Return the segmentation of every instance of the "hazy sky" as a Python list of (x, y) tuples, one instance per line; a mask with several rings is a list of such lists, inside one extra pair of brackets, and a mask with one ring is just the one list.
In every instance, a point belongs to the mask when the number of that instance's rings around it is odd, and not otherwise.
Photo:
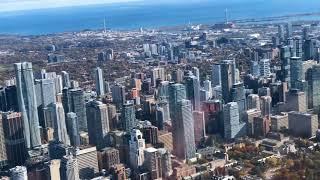
[(141, 1), (139, 0), (0, 0), (0, 11), (7, 11), (28, 10), (33, 9), (52, 8), (57, 7), (74, 6), (89, 5), (100, 4), (115, 3), (128, 2)]

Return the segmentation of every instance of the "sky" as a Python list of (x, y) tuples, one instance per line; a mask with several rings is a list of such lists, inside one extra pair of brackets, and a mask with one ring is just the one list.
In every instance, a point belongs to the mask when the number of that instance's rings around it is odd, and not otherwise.
[(118, 3), (127, 2), (142, 1), (140, 0), (0, 0), (0, 12), (16, 11), (23, 10), (41, 9), (46, 8), (55, 8), (60, 7), (77, 6), (88, 5), (103, 4)]

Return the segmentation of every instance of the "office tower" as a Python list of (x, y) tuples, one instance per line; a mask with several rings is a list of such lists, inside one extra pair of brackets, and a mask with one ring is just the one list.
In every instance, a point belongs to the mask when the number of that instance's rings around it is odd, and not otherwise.
[(54, 104), (56, 103), (56, 96), (54, 79), (42, 79), (36, 81), (36, 91), (38, 96), (37, 97), (38, 103), (37, 101), (38, 111), (39, 121), (40, 125), (44, 128), (53, 127), (54, 120), (55, 110)]
[(125, 102), (126, 99), (125, 94), (125, 86), (120, 85), (118, 84), (114, 84), (116, 85), (112, 86), (111, 90), (112, 94), (112, 98), (113, 102), (114, 103), (116, 104), (118, 108), (122, 106)]
[(5, 138), (4, 134), (3, 125), (2, 114), (0, 114), (0, 167), (2, 167), (6, 165), (7, 165), (8, 161), (6, 149), (5, 142)]
[(261, 115), (261, 111), (257, 109), (250, 109), (248, 110), (247, 110), (244, 117), (245, 121), (247, 124), (247, 134), (248, 136), (252, 136), (254, 133), (254, 118), (256, 117), (260, 117)]
[(290, 22), (289, 21), (286, 25), (286, 38), (288, 38), (292, 37), (292, 23)]
[(158, 129), (157, 127), (150, 124), (143, 124), (143, 125), (140, 129), (143, 135), (144, 140), (145, 138), (145, 143), (148, 144), (157, 145), (158, 143)]
[(232, 101), (237, 103), (239, 111), (240, 119), (241, 121), (243, 118), (243, 116), (247, 108), (246, 101), (245, 88), (243, 84), (244, 83), (237, 83), (233, 85), (231, 91), (231, 95)]
[(286, 113), (282, 113), (278, 115), (274, 115), (270, 117), (271, 121), (271, 126), (270, 130), (275, 132), (279, 131), (283, 129), (287, 129), (288, 127), (288, 114)]
[(284, 27), (281, 23), (279, 26), (278, 24), (278, 36), (282, 42), (283, 40), (284, 42), (285, 36)]
[(208, 92), (209, 94), (209, 98), (211, 98), (213, 93), (212, 88), (212, 84), (210, 80), (205, 80), (203, 83), (204, 90)]
[(107, 106), (108, 110), (108, 114), (109, 126), (111, 130), (117, 129), (118, 125), (119, 125), (118, 122), (118, 118), (117, 113), (116, 106), (112, 104), (108, 104)]
[(129, 156), (130, 164), (132, 168), (137, 168), (143, 165), (144, 161), (144, 157), (145, 141), (143, 138), (142, 133), (141, 134), (140, 130), (134, 129), (132, 129), (130, 133), (129, 148)]
[(186, 99), (186, 89), (184, 85), (182, 84), (170, 84), (169, 87), (169, 103), (170, 117), (172, 121), (174, 121), (176, 120), (176, 116), (177, 106), (178, 102), (184, 99)]
[(152, 83), (154, 87), (156, 87), (156, 83), (157, 79), (159, 79), (163, 81), (166, 80), (165, 69), (163, 68), (154, 68), (152, 71)]
[(167, 178), (172, 174), (172, 169), (171, 154), (168, 150), (164, 148), (160, 148), (159, 150), (158, 148), (158, 154), (160, 157), (160, 162), (161, 160), (160, 165), (161, 163), (160, 168), (161, 166), (160, 171), (162, 178), (166, 179)]
[(265, 117), (254, 117), (253, 123), (254, 129), (254, 135), (257, 137), (263, 137), (267, 135), (267, 134), (270, 130), (270, 122), (269, 118)]
[(195, 67), (192, 67), (192, 73), (200, 82), (200, 75), (199, 68)]
[(308, 138), (315, 136), (316, 132), (318, 128), (318, 115), (300, 112), (297, 112), (293, 111), (288, 113), (289, 127), (289, 131), (295, 136), (303, 137)]
[(196, 147), (195, 148), (194, 127), (194, 122), (192, 112), (192, 105), (190, 101), (189, 100), (185, 100), (183, 99), (177, 103), (176, 112), (175, 110), (176, 115), (176, 119), (172, 122), (173, 144), (174, 150), (174, 154), (180, 159), (190, 159), (195, 157)]
[(200, 104), (200, 83), (198, 78), (192, 75), (190, 75), (185, 77), (185, 81), (186, 91), (187, 99), (191, 101), (192, 103), (193, 110), (195, 110), (199, 111), (201, 109)]
[(94, 177), (99, 172), (97, 156), (97, 151), (96, 147), (85, 147), (87, 148), (77, 149), (76, 148), (75, 156), (78, 162), (79, 174), (80, 179), (90, 179)]
[(161, 162), (159, 158), (158, 151), (158, 150), (152, 147), (151, 147), (144, 149), (144, 157), (145, 163), (144, 161), (144, 166), (149, 173), (150, 175), (150, 179), (157, 179), (161, 178), (160, 168), (161, 168), (160, 162)]
[(60, 180), (60, 166), (61, 160), (59, 159), (53, 159), (55, 160), (51, 160), (45, 163), (46, 171), (46, 175), (49, 177), (48, 180)]
[(27, 62), (22, 63), (18, 63), (14, 64), (16, 76), (17, 89), (18, 99), (19, 108), (22, 115), (24, 126), (24, 134), (26, 141), (26, 146), (28, 149), (36, 147), (41, 145), (41, 139), (40, 134), (39, 123), (36, 98), (34, 81), (32, 68), (32, 64)]
[(22, 121), (21, 113), (11, 112), (5, 112), (7, 113), (2, 113), (2, 122), (5, 140), (7, 157), (9, 161), (12, 165), (17, 165), (22, 164), (25, 162), (26, 158), (26, 148), (24, 136), (23, 119)]
[(98, 67), (94, 69), (95, 79), (95, 84), (97, 95), (98, 96), (103, 96), (105, 93), (104, 85), (103, 72), (101, 68)]
[(69, 73), (68, 73), (65, 71), (60, 72), (62, 73), (62, 80), (63, 88), (70, 88), (71, 86), (70, 78)]
[(170, 116), (169, 103), (168, 103), (165, 101), (161, 101), (157, 104), (156, 111), (156, 123), (157, 127), (161, 130), (163, 130), (164, 126), (164, 123), (170, 121)]
[(290, 74), (291, 88), (296, 88), (296, 85), (299, 80), (302, 80), (302, 75), (303, 77), (302, 70), (302, 59), (299, 57), (291, 57), (290, 60), (290, 66), (291, 72)]
[(176, 69), (178, 70), (174, 70), (172, 74), (172, 80), (176, 83), (182, 83), (184, 74), (182, 70), (180, 69)]
[(64, 156), (61, 160), (60, 170), (61, 180), (80, 180), (79, 174), (79, 170), (77, 158), (73, 157), (73, 155), (71, 154), (67, 154), (69, 155)]
[(136, 123), (135, 111), (135, 107), (133, 101), (128, 101), (123, 105), (121, 117), (122, 119), (123, 129), (128, 132), (130, 132), (134, 127), (135, 129), (137, 121)]
[(312, 108), (317, 112), (320, 112), (320, 65), (314, 65), (312, 68), (307, 71), (307, 75), (306, 79), (308, 83), (308, 103), (310, 103)]
[(297, 89), (291, 89), (287, 94), (287, 98), (286, 107), (287, 111), (293, 111), (302, 112), (306, 112), (307, 108), (306, 99), (305, 93), (300, 91)]
[(206, 132), (205, 128), (204, 113), (205, 112), (199, 111), (193, 111), (194, 127), (194, 132), (195, 144), (198, 145), (203, 139), (204, 141), (205, 136), (206, 136), (205, 132)]
[(87, 120), (85, 106), (85, 100), (84, 93), (82, 89), (74, 89), (70, 90), (70, 105), (71, 109), (67, 112), (73, 112), (77, 114), (78, 120), (79, 130), (82, 131), (87, 131)]
[(3, 112), (10, 111), (19, 111), (17, 95), (17, 90), (16, 86), (9, 86), (5, 87), (0, 87), (0, 111), (5, 111)]
[(255, 77), (259, 77), (260, 75), (260, 69), (259, 62), (257, 61), (251, 61), (250, 66), (250, 73)]
[(269, 85), (270, 89), (270, 91), (272, 99), (272, 106), (274, 106), (280, 102), (285, 102), (286, 100), (286, 92), (288, 91), (287, 88), (287, 84), (286, 82), (282, 82), (278, 81), (273, 83), (272, 83)]
[(241, 137), (246, 133), (245, 129), (245, 125), (244, 123), (240, 123), (239, 115), (239, 111), (238, 104), (235, 102), (231, 102), (224, 105), (223, 109), (224, 125), (224, 138), (228, 140)]
[(212, 85), (213, 87), (218, 86), (222, 85), (221, 84), (221, 68), (220, 64), (213, 64), (212, 67), (212, 79), (211, 77)]
[(231, 89), (236, 80), (235, 75), (235, 67), (234, 60), (225, 60), (221, 62), (221, 77), (222, 95), (222, 99), (224, 100), (224, 104), (225, 103), (231, 102)]
[(64, 109), (62, 103), (56, 103), (55, 105), (56, 115), (54, 119), (54, 135), (55, 139), (68, 145), (70, 145), (70, 141), (67, 130), (65, 116)]
[(106, 50), (106, 59), (108, 60), (110, 60), (114, 59), (114, 53), (113, 49), (110, 49), (110, 48)]
[(69, 138), (70, 136), (70, 142), (72, 146), (79, 146), (80, 144), (80, 134), (78, 122), (78, 118), (76, 114), (77, 113), (69, 112), (71, 113), (67, 113), (67, 118), (66, 122)]
[(168, 100), (169, 96), (168, 89), (170, 83), (168, 82), (170, 81), (163, 81), (159, 84), (161, 85), (158, 87), (158, 99), (164, 100)]
[(63, 84), (62, 77), (61, 75), (56, 75), (55, 79), (54, 77), (55, 89), (56, 95), (62, 93), (63, 88)]
[(24, 166), (17, 166), (11, 169), (10, 170), (11, 180), (28, 180), (27, 172), (27, 168)]
[(271, 112), (271, 108), (272, 98), (269, 96), (262, 96), (260, 99), (261, 105), (260, 107), (262, 115), (265, 116), (270, 116)]
[(247, 101), (247, 108), (248, 110), (252, 109), (256, 109), (260, 110), (260, 97), (256, 94), (250, 94), (249, 96), (248, 94)]
[(88, 129), (89, 139), (89, 144), (97, 146), (97, 150), (105, 147), (106, 145), (105, 141), (106, 142), (105, 138), (107, 134), (110, 130), (109, 126), (108, 111), (107, 105), (99, 101), (92, 101), (87, 103), (86, 108)]
[(303, 26), (302, 32), (303, 38), (304, 40), (308, 40), (310, 37), (310, 26), (305, 26), (304, 28)]
[(102, 169), (107, 170), (105, 171), (110, 171), (113, 166), (119, 164), (120, 162), (119, 150), (109, 147), (105, 147), (107, 148), (101, 149), (98, 153), (99, 169), (100, 173)]
[(107, 57), (106, 52), (100, 52), (98, 55), (98, 62), (102, 62), (107, 60)]
[(259, 66), (260, 76), (265, 77), (269, 77), (271, 73), (270, 70), (270, 59), (261, 59), (259, 62)]
[(317, 58), (315, 57), (316, 55), (316, 48), (315, 50), (316, 45), (316, 41), (313, 39), (307, 39), (306, 41), (305, 39), (304, 46), (304, 60), (309, 60)]
[(290, 52), (290, 48), (287, 46), (282, 46), (280, 50), (281, 69), (281, 81), (284, 82), (288, 82), (289, 85), (291, 85), (290, 82), (291, 73), (290, 72), (290, 59), (291, 55)]
[(303, 58), (303, 41), (301, 37), (295, 37), (294, 40), (294, 44), (293, 48), (295, 48), (296, 55), (294, 56), (298, 57)]

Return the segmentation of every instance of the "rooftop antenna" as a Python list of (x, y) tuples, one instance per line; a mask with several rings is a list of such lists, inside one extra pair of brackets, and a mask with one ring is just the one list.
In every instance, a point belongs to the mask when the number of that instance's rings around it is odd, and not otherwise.
[(229, 23), (228, 14), (228, 9), (226, 7), (225, 12), (225, 23), (228, 24)]

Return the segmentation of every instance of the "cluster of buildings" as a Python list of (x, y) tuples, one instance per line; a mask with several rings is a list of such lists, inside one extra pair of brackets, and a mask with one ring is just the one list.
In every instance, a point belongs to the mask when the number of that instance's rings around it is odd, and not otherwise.
[[(90, 86), (82, 87), (80, 82), (72, 78), (68, 72), (48, 72), (44, 69), (35, 73), (31, 62), (14, 63), (15, 80), (10, 85), (0, 88), (0, 166), (11, 179), (53, 179), (58, 180), (97, 179), (181, 179), (204, 178), (204, 174), (218, 178), (214, 168), (230, 166), (226, 149), (223, 159), (211, 158), (216, 152), (210, 137), (221, 137), (224, 143), (231, 143), (241, 139), (252, 138), (258, 140), (275, 137), (279, 134), (293, 137), (314, 138), (318, 130), (318, 116), (320, 109), (320, 66), (317, 61), (319, 54), (318, 40), (312, 36), (308, 26), (298, 30), (289, 23), (278, 27), (278, 31), (268, 40), (269, 44), (242, 49), (248, 67), (234, 57), (227, 60), (208, 61), (210, 73), (193, 64), (199, 56), (204, 57), (200, 50), (205, 51), (206, 47), (218, 48), (217, 41), (208, 39), (206, 31), (196, 38), (187, 39), (182, 44), (146, 43), (142, 45), (141, 57), (148, 61), (155, 57), (159, 59), (158, 64), (128, 72), (126, 78), (119, 77), (113, 82), (105, 80), (105, 70), (98, 66), (91, 70), (94, 83)], [(99, 65), (117, 59), (111, 48), (99, 53), (97, 59)], [(48, 58), (49, 63), (63, 61), (62, 56), (51, 54)], [(199, 162), (205, 158), (211, 166), (205, 167)], [(221, 49), (228, 45), (220, 42)]]

